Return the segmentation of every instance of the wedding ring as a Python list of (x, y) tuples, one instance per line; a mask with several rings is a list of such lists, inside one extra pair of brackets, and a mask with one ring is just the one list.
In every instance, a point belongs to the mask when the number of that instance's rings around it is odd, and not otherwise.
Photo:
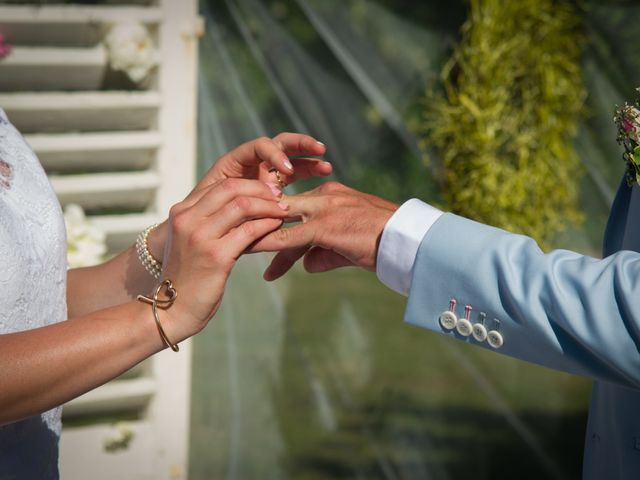
[(277, 169), (273, 168), (268, 171), (271, 173), (275, 173), (276, 179), (280, 189), (284, 189), (287, 185), (287, 183), (283, 180), (281, 175), (279, 171)]

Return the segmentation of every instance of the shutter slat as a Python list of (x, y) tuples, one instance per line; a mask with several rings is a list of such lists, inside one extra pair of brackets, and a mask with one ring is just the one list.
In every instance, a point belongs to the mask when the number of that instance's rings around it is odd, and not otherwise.
[(130, 91), (93, 91), (91, 92), (54, 92), (0, 93), (0, 103), (12, 122), (23, 134), (35, 132), (45, 133), (49, 132), (82, 131), (147, 130), (153, 128), (161, 100), (160, 94), (153, 91), (134, 92)]
[(56, 134), (30, 134), (25, 137), (39, 157), (46, 170), (50, 172), (106, 170), (139, 170), (149, 167), (155, 157), (155, 151), (162, 145), (162, 137), (158, 132), (151, 131), (147, 132), (116, 132)]
[[(125, 20), (137, 21), (143, 23), (159, 23), (162, 19), (162, 11), (159, 7), (111, 6), (86, 6), (74, 4), (75, 5), (53, 5), (45, 7), (18, 5), (12, 6), (3, 4), (2, 15), (0, 25), (4, 26), (8, 24), (76, 24), (80, 26), (96, 22), (115, 22)], [(32, 29), (29, 36), (33, 36)]]
[(50, 175), (50, 181), (62, 205), (73, 203), (81, 204), (86, 210), (107, 209), (121, 209), (132, 210), (143, 209), (152, 202), (156, 190), (162, 181), (156, 172), (148, 171), (142, 172), (120, 173), (106, 173), (62, 176), (58, 175)]
[(0, 62), (0, 90), (11, 91), (74, 90), (94, 90), (101, 87), (107, 66), (107, 56), (105, 48), (101, 45), (90, 48), (59, 48), (37, 47), (15, 47), (10, 55)]

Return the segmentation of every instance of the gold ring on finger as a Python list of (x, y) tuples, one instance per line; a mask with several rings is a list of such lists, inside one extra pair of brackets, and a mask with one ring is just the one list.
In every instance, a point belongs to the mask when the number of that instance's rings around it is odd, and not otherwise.
[(280, 172), (277, 169), (273, 168), (272, 169), (268, 171), (271, 172), (275, 173), (276, 179), (280, 189), (284, 189), (287, 185), (287, 184), (283, 179)]

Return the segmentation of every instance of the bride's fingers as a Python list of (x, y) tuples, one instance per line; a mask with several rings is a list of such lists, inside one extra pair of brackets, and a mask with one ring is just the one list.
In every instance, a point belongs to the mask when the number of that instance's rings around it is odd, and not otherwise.
[(326, 150), (325, 146), (309, 135), (294, 133), (282, 133), (271, 139), (264, 137), (243, 144), (222, 157), (219, 161), (226, 162), (236, 166), (241, 174), (244, 168), (257, 166), (262, 162), (284, 174), (289, 175), (294, 173), (294, 165), (288, 156), (316, 156), (323, 155)]
[(283, 174), (293, 174), (293, 166), (287, 155), (282, 150), (273, 140), (267, 137), (260, 138), (247, 142), (221, 156), (194, 189), (199, 190), (221, 179), (228, 178), (257, 178), (260, 171), (260, 166), (263, 162), (270, 166), (275, 168)]
[(231, 169), (230, 173), (241, 177), (247, 167), (256, 167), (262, 162), (279, 171), (283, 174), (293, 174), (293, 165), (288, 156), (293, 155), (322, 155), (325, 151), (324, 145), (317, 142), (312, 136), (290, 133), (278, 135), (273, 140), (265, 136), (243, 144), (224, 155), (218, 160)]
[[(320, 159), (308, 158), (293, 158), (291, 161), (294, 167), (294, 174), (286, 174), (280, 173), (281, 180), (288, 185), (297, 181), (313, 177), (326, 176), (330, 175), (334, 169), (330, 163)], [(269, 165), (265, 164), (261, 167), (263, 171), (260, 176), (264, 181), (277, 183), (278, 178), (272, 170)]]
[(226, 179), (204, 188), (198, 191), (193, 191), (184, 201), (179, 204), (178, 209), (182, 209), (193, 208), (192, 212), (195, 216), (202, 217), (208, 217), (230, 202), (235, 198), (242, 196), (260, 198), (266, 200), (277, 201), (282, 197), (282, 193), (277, 187), (254, 180), (240, 179)]
[(325, 145), (311, 136), (297, 133), (284, 132), (273, 137), (273, 141), (277, 144), (286, 155), (291, 156), (318, 156), (323, 155), (326, 151)]
[(223, 258), (233, 258), (237, 259), (249, 246), (261, 238), (280, 227), (282, 223), (282, 220), (271, 218), (263, 218), (252, 220), (245, 222), (234, 228), (222, 238), (218, 245), (219, 253)]
[(306, 245), (305, 246), (281, 251), (276, 254), (263, 274), (263, 278), (268, 281), (272, 281), (279, 278), (289, 271), (298, 260), (303, 257), (310, 247)]
[(278, 203), (272, 200), (266, 200), (258, 198), (241, 196), (235, 198), (211, 215), (204, 222), (206, 226), (202, 227), (211, 238), (221, 238), (229, 232), (230, 230), (239, 226), (245, 222), (260, 218), (271, 218), (276, 219), (281, 223), (286, 216), (288, 207), (284, 204)]

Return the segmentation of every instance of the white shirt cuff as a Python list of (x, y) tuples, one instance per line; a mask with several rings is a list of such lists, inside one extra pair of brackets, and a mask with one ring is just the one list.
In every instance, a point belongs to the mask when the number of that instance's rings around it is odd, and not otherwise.
[(417, 199), (410, 199), (401, 206), (388, 221), (383, 230), (378, 251), (376, 272), (380, 281), (393, 290), (403, 295), (408, 295), (411, 284), (413, 267), (418, 249), (424, 237), (433, 224), (437, 221), (443, 212)]

